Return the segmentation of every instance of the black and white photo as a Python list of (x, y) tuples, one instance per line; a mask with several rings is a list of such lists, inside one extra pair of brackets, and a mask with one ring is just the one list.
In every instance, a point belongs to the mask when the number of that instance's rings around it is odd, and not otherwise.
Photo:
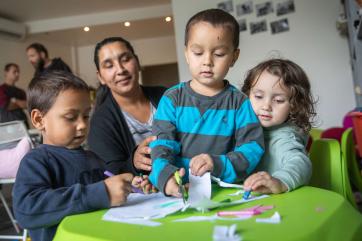
[(272, 34), (275, 34), (283, 32), (289, 31), (289, 25), (288, 20), (287, 18), (271, 22), (270, 25)]
[(247, 1), (243, 3), (236, 5), (236, 12), (237, 16), (241, 16), (247, 14), (249, 14), (253, 12), (253, 2), (250, 0), (248, 1)]
[(276, 12), (277, 16), (283, 15), (286, 14), (293, 12), (295, 12), (294, 0), (288, 0), (277, 4), (276, 8)]
[(227, 0), (229, 1), (224, 1), (217, 4), (217, 8), (218, 8), (230, 13), (231, 12), (233, 11), (233, 1), (231, 0)]
[(264, 16), (273, 12), (274, 11), (273, 6), (271, 1), (269, 1), (264, 3), (258, 4), (255, 5), (256, 9), (256, 13), (257, 17)]
[(260, 21), (254, 22), (250, 22), (250, 33), (253, 34), (262, 32), (267, 31), (267, 25), (266, 20), (262, 20)]
[(240, 19), (238, 20), (239, 26), (239, 32), (242, 32), (247, 30), (247, 26), (246, 19)]

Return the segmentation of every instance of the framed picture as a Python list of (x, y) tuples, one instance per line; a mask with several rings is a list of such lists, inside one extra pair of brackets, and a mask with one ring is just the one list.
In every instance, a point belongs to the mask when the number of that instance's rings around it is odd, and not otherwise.
[(287, 18), (271, 22), (270, 25), (272, 34), (275, 34), (283, 32), (289, 31), (289, 25), (288, 20)]
[(257, 17), (264, 16), (268, 14), (273, 12), (274, 11), (273, 8), (272, 2), (268, 1), (270, 2), (260, 3), (262, 4), (257, 4), (255, 5), (256, 9), (256, 13)]
[(233, 4), (232, 0), (228, 0), (228, 1), (221, 2), (217, 4), (217, 8), (221, 9), (227, 12), (232, 12), (233, 10)]
[(241, 16), (247, 14), (249, 14), (253, 12), (253, 4), (251, 0), (246, 2), (245, 2), (241, 4), (236, 5), (236, 12), (237, 16)]
[(287, 14), (293, 12), (295, 12), (294, 0), (288, 0), (284, 2), (282, 2), (277, 4), (276, 8), (276, 12), (277, 16), (279, 16)]
[(246, 19), (241, 19), (237, 20), (239, 24), (239, 32), (242, 32), (247, 30), (247, 26)]
[(259, 33), (262, 32), (267, 31), (267, 27), (266, 20), (261, 20), (263, 21), (254, 22), (250, 22), (250, 30), (251, 34)]

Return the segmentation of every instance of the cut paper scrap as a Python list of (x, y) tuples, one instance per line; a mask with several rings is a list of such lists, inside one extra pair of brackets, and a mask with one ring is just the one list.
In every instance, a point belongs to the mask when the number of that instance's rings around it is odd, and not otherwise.
[(134, 219), (127, 218), (125, 219), (114, 218), (111, 216), (110, 216), (103, 220), (110, 221), (124, 223), (139, 225), (154, 227), (162, 225), (162, 223), (151, 220), (145, 219), (136, 218)]
[(217, 212), (217, 215), (221, 217), (233, 216), (240, 217), (245, 216), (249, 216), (258, 215), (266, 211), (274, 208), (274, 206), (268, 206), (256, 205), (256, 206), (249, 208), (233, 211), (221, 211)]
[(189, 196), (188, 203), (192, 204), (198, 202), (203, 199), (210, 199), (211, 197), (211, 183), (210, 172), (206, 172), (203, 176), (196, 176), (192, 175), (190, 169), (189, 172), (189, 183), (190, 181), (189, 190), (188, 192)]
[(271, 217), (267, 218), (256, 218), (256, 222), (259, 223), (268, 223), (277, 224), (281, 222), (281, 217), (279, 213), (277, 212), (275, 212)]
[(253, 197), (246, 199), (248, 200), (241, 199), (233, 201), (227, 202), (217, 202), (207, 199), (203, 199), (200, 201), (189, 206), (203, 212), (208, 210), (220, 207), (223, 207), (236, 205), (253, 201), (269, 197), (269, 195), (262, 195), (260, 196)]
[(252, 215), (247, 216), (247, 215), (240, 217), (228, 217), (230, 218), (221, 217), (216, 215), (212, 215), (210, 216), (193, 216), (185, 218), (179, 219), (174, 220), (173, 222), (192, 222), (209, 221), (221, 220), (230, 221), (239, 221), (248, 219), (252, 217)]
[(213, 241), (240, 241), (242, 240), (240, 236), (236, 232), (236, 225), (234, 224), (230, 226), (224, 226), (218, 225), (214, 227), (213, 237)]
[(235, 184), (227, 183), (220, 180), (222, 179), (212, 176), (211, 175), (211, 180), (217, 183), (220, 187), (233, 188), (239, 188), (243, 189), (243, 185), (239, 184)]
[[(181, 210), (184, 206), (182, 199), (173, 198), (164, 196), (164, 194), (160, 193), (154, 193), (146, 195), (142, 194), (135, 193), (131, 193), (128, 197), (126, 204), (120, 207), (112, 208), (106, 212), (103, 216), (103, 220), (123, 222), (144, 225), (149, 225), (147, 224), (155, 225), (150, 219), (154, 219), (161, 218)], [(148, 220), (149, 222), (144, 221)]]

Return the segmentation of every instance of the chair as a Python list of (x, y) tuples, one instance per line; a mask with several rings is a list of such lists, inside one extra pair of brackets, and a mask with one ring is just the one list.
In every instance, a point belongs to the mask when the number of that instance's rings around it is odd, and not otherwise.
[(324, 130), (321, 134), (321, 138), (325, 138), (338, 140), (339, 144), (341, 141), (342, 135), (345, 130), (343, 127), (334, 127)]
[[(11, 121), (13, 122), (0, 123), (0, 134), (1, 132), (0, 141), (0, 149), (3, 150), (7, 148), (11, 148), (16, 146), (17, 142), (25, 137), (25, 138), (29, 138), (29, 143), (31, 143), (25, 124), (21, 121)], [(1, 189), (1, 185), (11, 184), (15, 183), (15, 175), (11, 176), (0, 177), (0, 198), (3, 205), (17, 233), (17, 234), (21, 233), (16, 221), (12, 214), (12, 213), (8, 205)], [(24, 241), (26, 241), (27, 235), (27, 231), (28, 230), (24, 229), (21, 235), (5, 235), (0, 235), (0, 239), (21, 239)]]
[(353, 197), (351, 199), (352, 192), (348, 176), (347, 165), (342, 156), (341, 151), (340, 145), (337, 140), (331, 139), (320, 139), (313, 142), (310, 152), (310, 158), (312, 162), (313, 167), (313, 171), (310, 183), (310, 185), (321, 188), (330, 190), (340, 194), (344, 197), (356, 208), (356, 204)]
[(342, 154), (347, 163), (348, 172), (349, 174), (350, 180), (355, 187), (362, 193), (362, 178), (358, 165), (356, 155), (356, 145), (353, 136), (353, 130), (352, 128), (348, 128), (344, 133), (342, 136), (341, 146), (342, 152)]

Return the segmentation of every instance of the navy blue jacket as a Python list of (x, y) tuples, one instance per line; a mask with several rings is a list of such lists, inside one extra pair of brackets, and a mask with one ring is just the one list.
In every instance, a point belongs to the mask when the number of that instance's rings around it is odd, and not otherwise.
[(40, 145), (39, 147), (29, 152), (21, 161), (13, 191), (13, 207), (15, 216), (20, 225), (28, 230), (33, 241), (41, 241), (52, 240), (55, 234), (58, 225), (65, 216), (109, 207), (110, 203), (104, 182), (104, 162), (91, 152), (80, 148), (72, 150), (62, 147), (47, 145)]

